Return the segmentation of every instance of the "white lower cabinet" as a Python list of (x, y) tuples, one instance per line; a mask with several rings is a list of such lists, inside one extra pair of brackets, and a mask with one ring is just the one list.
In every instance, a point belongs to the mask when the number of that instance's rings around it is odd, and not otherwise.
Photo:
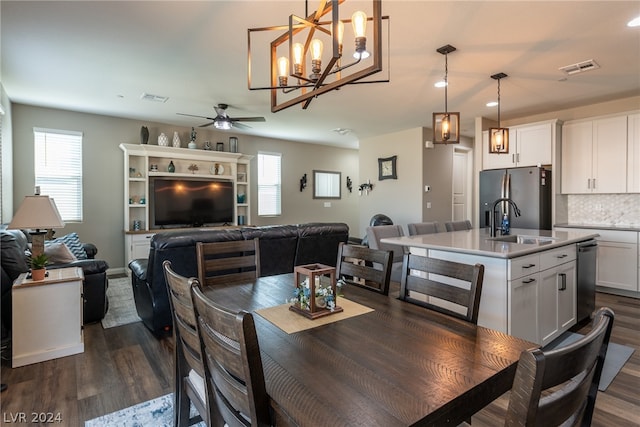
[[(510, 334), (542, 345), (546, 345), (576, 323), (576, 245), (568, 245), (537, 254), (510, 260), (510, 278), (509, 282), (510, 302)], [(523, 274), (523, 267), (528, 273)]]
[(136, 234), (125, 234), (125, 245), (126, 249), (125, 258), (125, 266), (129, 264), (132, 260), (142, 258), (148, 258), (149, 254), (151, 237), (156, 233), (138, 233)]
[(638, 247), (638, 243), (633, 243), (598, 240), (598, 252), (596, 274), (596, 286), (632, 291), (638, 291), (638, 268), (637, 270)]

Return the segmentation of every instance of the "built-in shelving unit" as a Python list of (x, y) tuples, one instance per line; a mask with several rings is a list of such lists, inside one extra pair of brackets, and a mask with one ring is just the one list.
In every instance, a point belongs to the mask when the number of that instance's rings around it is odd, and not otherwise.
[[(149, 221), (149, 178), (157, 176), (162, 177), (183, 177), (225, 180), (234, 183), (235, 213), (235, 225), (250, 224), (250, 162), (253, 157), (237, 153), (137, 144), (123, 144), (119, 145), (124, 154), (124, 224), (127, 263), (132, 259), (148, 254), (150, 237), (156, 232)], [(171, 162), (173, 166), (173, 172), (169, 171)]]

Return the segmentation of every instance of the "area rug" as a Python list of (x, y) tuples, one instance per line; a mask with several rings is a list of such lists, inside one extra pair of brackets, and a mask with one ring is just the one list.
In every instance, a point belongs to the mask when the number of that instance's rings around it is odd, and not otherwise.
[[(173, 394), (171, 393), (166, 395), (93, 419), (85, 422), (85, 427), (173, 427)], [(194, 425), (196, 427), (206, 427), (203, 421)], [(193, 405), (191, 408), (191, 417), (197, 413)]]
[(122, 277), (120, 278), (108, 278), (108, 284), (107, 295), (109, 302), (109, 307), (106, 315), (102, 320), (102, 326), (105, 329), (141, 321), (137, 314), (132, 290), (131, 281), (128, 277)]
[[(601, 391), (605, 391), (630, 357), (635, 350), (632, 348), (615, 343), (609, 342), (607, 351), (598, 389)], [(573, 343), (584, 336), (580, 334), (571, 332), (566, 332), (543, 348), (548, 350), (567, 345)]]
[(289, 309), (289, 304), (284, 304), (264, 309), (256, 310), (255, 312), (285, 332), (289, 334), (316, 327), (363, 314), (373, 311), (373, 309), (340, 297), (337, 305), (343, 308), (343, 311), (312, 320), (294, 312)]

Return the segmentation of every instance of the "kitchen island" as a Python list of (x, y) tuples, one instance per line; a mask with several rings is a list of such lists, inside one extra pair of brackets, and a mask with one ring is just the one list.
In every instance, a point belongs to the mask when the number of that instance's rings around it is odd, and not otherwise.
[(411, 253), (468, 264), (480, 263), (485, 266), (482, 295), (480, 303), (478, 324), (544, 345), (550, 342), (576, 323), (576, 244), (593, 239), (599, 235), (595, 232), (512, 229), (510, 235), (491, 237), (487, 228), (382, 239), (382, 242), (407, 247)]

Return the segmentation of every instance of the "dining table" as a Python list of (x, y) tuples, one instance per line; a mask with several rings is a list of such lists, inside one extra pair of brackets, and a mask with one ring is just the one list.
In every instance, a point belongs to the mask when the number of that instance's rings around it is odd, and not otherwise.
[[(209, 287), (204, 291), (208, 297), (232, 310), (245, 310), (253, 314), (260, 348), (267, 392), (276, 411), (286, 421), (280, 423), (303, 426), (442, 426), (459, 424), (511, 389), (518, 360), (522, 351), (539, 347), (534, 343), (442, 314), (398, 299), (398, 284), (393, 282), (388, 296), (352, 285), (345, 285), (337, 291), (336, 305), (365, 307), (357, 315), (326, 323), (333, 314), (322, 318), (322, 324), (295, 332), (287, 332), (260, 314), (263, 310), (289, 304), (294, 290), (294, 273), (259, 278), (249, 283)], [(301, 315), (289, 310), (292, 323)]]

